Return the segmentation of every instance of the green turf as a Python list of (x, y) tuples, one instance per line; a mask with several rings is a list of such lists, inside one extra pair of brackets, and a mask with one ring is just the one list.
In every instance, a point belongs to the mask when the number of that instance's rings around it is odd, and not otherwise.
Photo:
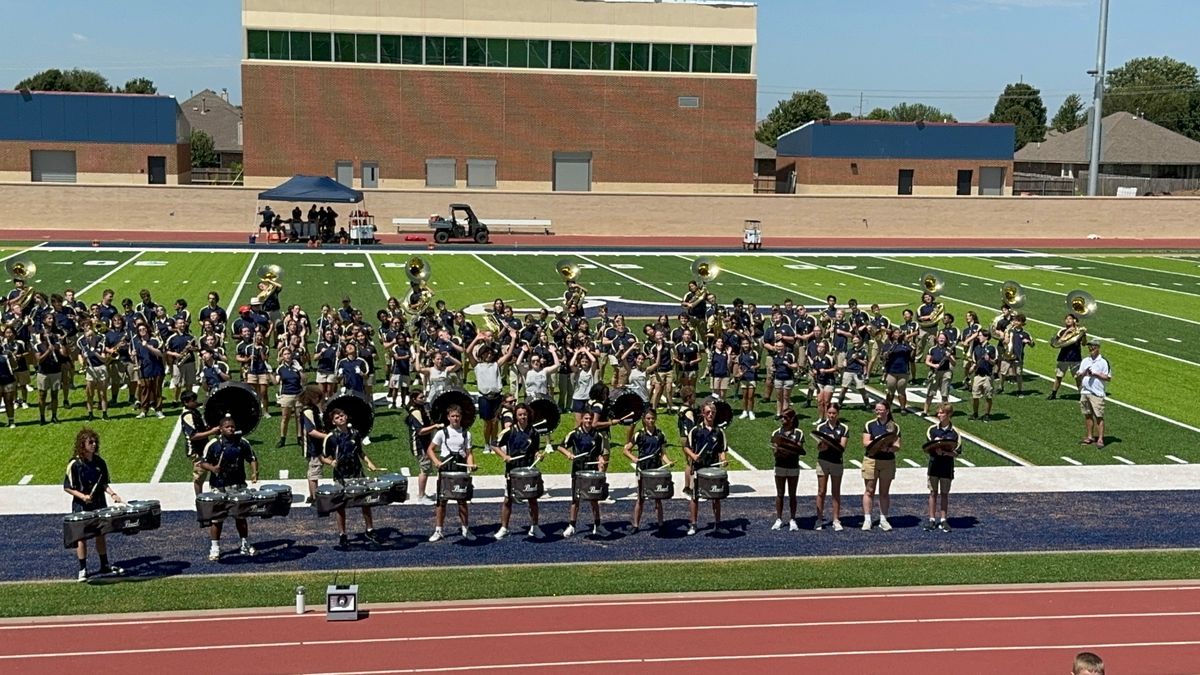
[[(611, 594), (851, 588), (934, 585), (1131, 581), (1191, 579), (1200, 563), (1200, 551), (1136, 551), (1132, 552), (1103, 552), (873, 557), (845, 557), (570, 565), (529, 565), (516, 574), (512, 568), (476, 567), (454, 569), (455, 584), (445, 584), (445, 569), (361, 571), (356, 576), (362, 603), (408, 602)], [(320, 590), (346, 574), (324, 573), (225, 575), (217, 582), (211, 577), (190, 576), (150, 580), (127, 579), (116, 583), (99, 581), (82, 585), (72, 582), (0, 583), (0, 616), (12, 617), (260, 607), (277, 607), (286, 612), (293, 606), (296, 586), (307, 587), (310, 605), (321, 606)]]

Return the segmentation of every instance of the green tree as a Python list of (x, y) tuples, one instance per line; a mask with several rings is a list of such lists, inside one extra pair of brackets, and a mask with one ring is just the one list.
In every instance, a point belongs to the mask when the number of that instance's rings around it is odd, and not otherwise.
[(141, 94), (150, 95), (157, 94), (157, 88), (151, 80), (143, 77), (127, 80), (122, 90), (126, 94)]
[(988, 120), (994, 123), (1012, 123), (1016, 126), (1015, 150), (1031, 142), (1039, 142), (1045, 139), (1047, 112), (1038, 89), (1026, 83), (1007, 84)]
[(881, 107), (875, 107), (865, 117), (864, 119), (880, 121), (890, 121), (890, 111)]
[(791, 98), (778, 104), (761, 123), (755, 134), (757, 140), (774, 148), (780, 136), (808, 122), (818, 119), (827, 119), (832, 115), (826, 95), (816, 90), (794, 92)]
[(906, 122), (926, 121), (941, 122), (957, 122), (954, 116), (928, 104), (902, 102), (889, 109), (875, 108), (867, 115), (867, 119), (876, 120)]
[(1165, 56), (1135, 58), (1112, 71), (1107, 79), (1104, 106), (1104, 115), (1117, 111), (1129, 111), (1167, 128), (1200, 140), (1200, 78), (1195, 66)]
[(836, 121), (840, 121), (849, 120), (853, 118), (853, 116), (850, 112), (844, 111), (840, 111), (840, 112), (833, 114), (830, 119)]
[(93, 92), (106, 93), (112, 91), (107, 79), (98, 72), (80, 69), (74, 69), (67, 71), (62, 71), (58, 69), (49, 69), (38, 73), (17, 83), (16, 89), (24, 88), (35, 91), (54, 91)]
[(218, 165), (218, 157), (215, 151), (214, 142), (211, 136), (203, 130), (192, 129), (190, 138), (191, 166), (196, 168), (205, 167), (214, 167)]
[(1051, 128), (1061, 133), (1065, 133), (1083, 126), (1087, 123), (1087, 117), (1081, 97), (1076, 94), (1070, 94), (1063, 102), (1050, 124)]

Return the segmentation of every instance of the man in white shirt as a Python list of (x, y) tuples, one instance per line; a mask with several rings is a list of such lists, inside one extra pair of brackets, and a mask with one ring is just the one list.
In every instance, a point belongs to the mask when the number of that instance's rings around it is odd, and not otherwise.
[(1085, 436), (1080, 443), (1084, 445), (1090, 445), (1094, 443), (1097, 448), (1104, 448), (1104, 406), (1106, 398), (1106, 383), (1111, 380), (1110, 365), (1100, 353), (1100, 342), (1091, 339), (1087, 344), (1088, 356), (1083, 358), (1076, 372), (1076, 379), (1080, 392), (1080, 404), (1085, 422)]

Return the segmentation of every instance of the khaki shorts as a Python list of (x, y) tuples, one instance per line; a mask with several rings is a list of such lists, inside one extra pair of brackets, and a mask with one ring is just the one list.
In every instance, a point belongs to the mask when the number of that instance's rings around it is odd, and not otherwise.
[(1096, 419), (1103, 419), (1106, 398), (1085, 393), (1080, 396), (1080, 407), (1083, 414), (1088, 417), (1092, 417)]
[(972, 381), (972, 399), (991, 399), (993, 394), (993, 382), (991, 376), (975, 375)]
[(124, 381), (126, 376), (126, 371), (122, 363), (114, 361), (106, 365), (107, 371), (107, 376), (109, 381), (119, 383)]
[(336, 373), (329, 373), (327, 374), (318, 372), (315, 379), (316, 383), (321, 384), (332, 384), (336, 383)]
[(17, 385), (23, 388), (28, 386), (31, 382), (30, 371), (27, 370), (23, 371), (18, 371), (14, 373)]
[(885, 379), (887, 391), (891, 392), (898, 391), (905, 391), (908, 383), (908, 375), (906, 374), (899, 375), (895, 374), (887, 374)]
[(418, 459), (418, 462), (420, 473), (427, 476), (434, 475), (434, 468), (432, 460), (429, 458), (427, 453), (421, 453)]
[(776, 388), (781, 389), (789, 390), (795, 387), (795, 381), (790, 379), (788, 380), (782, 380), (776, 379), (774, 383)]
[(926, 395), (927, 401), (931, 401), (935, 392), (939, 394), (944, 402), (948, 397), (952, 375), (951, 371), (946, 371), (931, 371), (927, 382)]
[(738, 386), (740, 390), (744, 391), (748, 390), (752, 391), (756, 389), (757, 381), (755, 380), (751, 380), (747, 381), (743, 380), (744, 381), (739, 381)]
[(864, 480), (871, 480), (880, 479), (893, 480), (896, 474), (896, 464), (895, 460), (879, 460), (867, 457), (863, 459), (862, 472), (862, 476)]
[(108, 368), (104, 365), (98, 366), (86, 366), (84, 371), (85, 373), (85, 381), (91, 383), (97, 382), (102, 383), (108, 383)]
[(659, 372), (654, 374), (655, 382), (662, 384), (672, 384), (674, 381), (674, 371), (668, 371), (666, 372)]
[(775, 477), (782, 478), (799, 477), (800, 468), (775, 467), (774, 472)]
[(281, 411), (295, 408), (298, 395), (292, 394), (279, 394), (277, 398), (277, 402), (281, 410)]
[(175, 388), (183, 387), (189, 389), (193, 388), (196, 383), (197, 375), (196, 364), (192, 362), (187, 364), (178, 365), (172, 366), (172, 386)]
[(947, 494), (950, 492), (951, 484), (953, 479), (951, 478), (928, 476), (927, 484), (930, 492), (940, 494)]
[(308, 460), (306, 476), (308, 480), (317, 480), (321, 478), (324, 465), (320, 458), (316, 457)]
[(408, 387), (410, 377), (409, 375), (393, 374), (388, 376), (388, 386), (391, 388), (404, 388)]
[(860, 389), (864, 388), (864, 379), (862, 374), (853, 372), (843, 372), (842, 377), (841, 386), (849, 388)]
[(1073, 376), (1078, 368), (1081, 362), (1073, 362), (1061, 361), (1056, 364), (1055, 376), (1059, 378), (1069, 376)]
[(1022, 363), (1018, 361), (1004, 360), (1000, 362), (999, 371), (1000, 375), (1005, 377), (1012, 376), (1020, 376), (1022, 373)]
[(16, 382), (0, 385), (0, 393), (12, 393), (16, 391), (17, 386)]
[(137, 365), (130, 363), (125, 363), (126, 377), (126, 381), (132, 383), (141, 382), (140, 370)]
[(245, 376), (245, 382), (248, 384), (258, 384), (271, 385), (271, 373), (254, 374), (248, 372)]
[(719, 390), (723, 391), (729, 389), (730, 378), (726, 377), (721, 378), (711, 378), (711, 387), (713, 391)]
[(39, 391), (57, 391), (61, 389), (62, 383), (62, 373), (45, 374), (39, 373), (36, 376), (36, 389)]
[(209, 475), (208, 471), (200, 468), (200, 458), (193, 458), (193, 482), (202, 482), (206, 481)]
[(816, 474), (819, 476), (842, 476), (844, 472), (844, 464), (818, 459), (817, 461)]

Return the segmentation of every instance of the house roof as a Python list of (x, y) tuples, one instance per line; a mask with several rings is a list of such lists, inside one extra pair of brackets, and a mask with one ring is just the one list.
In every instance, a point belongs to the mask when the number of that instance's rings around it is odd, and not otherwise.
[[(1105, 116), (1102, 121), (1101, 158), (1104, 164), (1149, 164), (1200, 165), (1200, 143), (1128, 112), (1122, 111)], [(1045, 141), (1026, 145), (1015, 153), (1014, 162), (1065, 163), (1081, 164), (1089, 162), (1090, 129), (1086, 126), (1065, 133), (1047, 136)]]
[(242, 109), (226, 101), (221, 95), (209, 89), (204, 89), (181, 104), (182, 109), (192, 128), (206, 131), (213, 139), (216, 152), (242, 152), (242, 145), (238, 130), (239, 124), (242, 120)]
[(755, 144), (754, 159), (777, 159), (777, 154), (775, 149), (759, 141), (755, 140)]

